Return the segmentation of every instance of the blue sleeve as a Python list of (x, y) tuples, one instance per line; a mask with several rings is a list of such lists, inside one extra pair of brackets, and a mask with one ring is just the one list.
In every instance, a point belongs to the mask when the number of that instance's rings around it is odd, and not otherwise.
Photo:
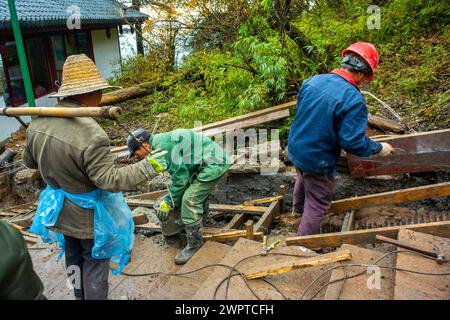
[(338, 126), (338, 130), (339, 142), (342, 148), (347, 152), (353, 155), (361, 157), (367, 157), (379, 153), (382, 148), (381, 144), (372, 140), (366, 136), (366, 130), (368, 122), (368, 113), (367, 108), (363, 102), (359, 102), (350, 108), (350, 109), (342, 118)]

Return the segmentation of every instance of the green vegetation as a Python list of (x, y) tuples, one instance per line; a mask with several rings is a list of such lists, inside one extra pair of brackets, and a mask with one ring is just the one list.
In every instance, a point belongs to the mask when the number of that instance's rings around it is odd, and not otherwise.
[[(303, 81), (314, 74), (327, 72), (339, 66), (341, 50), (356, 41), (369, 41), (376, 45), (381, 55), (380, 67), (375, 81), (365, 88), (389, 104), (413, 127), (421, 130), (448, 127), (450, 120), (449, 82), (450, 12), (447, 0), (393, 0), (389, 1), (331, 0), (304, 1), (300, 0), (227, 0), (223, 6), (210, 6), (221, 12), (198, 10), (208, 4), (224, 3), (223, 0), (169, 1), (167, 6), (158, 9), (180, 24), (158, 24), (155, 20), (149, 21), (144, 36), (152, 37), (150, 53), (125, 61), (123, 70), (113, 82), (125, 87), (148, 81), (162, 83), (165, 89), (131, 102), (133, 114), (125, 115), (125, 120), (136, 121), (136, 113), (149, 128), (159, 114), (163, 118), (159, 127), (166, 129), (178, 127), (193, 127), (195, 121), (201, 121), (205, 124), (278, 104), (294, 99)], [(166, 58), (168, 50), (174, 50), (177, 42), (175, 34), (187, 44), (183, 50), (191, 53), (180, 63), (175, 63), (174, 59)], [(377, 3), (381, 9), (380, 29), (369, 30), (366, 24), (372, 13), (367, 13), (367, 8), (373, 3)], [(197, 15), (189, 17), (174, 10), (183, 4)], [(374, 100), (367, 98), (371, 112), (379, 112), (386, 114)], [(215, 22), (218, 16), (224, 19)], [(155, 42), (155, 35), (161, 38)]]

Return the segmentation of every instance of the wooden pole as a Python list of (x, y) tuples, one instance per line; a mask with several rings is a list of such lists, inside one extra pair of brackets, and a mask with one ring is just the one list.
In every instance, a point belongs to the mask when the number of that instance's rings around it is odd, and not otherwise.
[(69, 118), (76, 117), (95, 117), (104, 118), (108, 119), (115, 120), (121, 115), (122, 111), (121, 107), (82, 107), (78, 108), (60, 107), (42, 107), (28, 108), (19, 107), (15, 108), (0, 108), (0, 116), (30, 116), (53, 117), (65, 117)]

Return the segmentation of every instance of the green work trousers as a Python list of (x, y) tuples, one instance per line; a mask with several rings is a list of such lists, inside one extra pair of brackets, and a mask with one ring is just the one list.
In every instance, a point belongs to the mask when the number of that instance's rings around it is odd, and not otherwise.
[(204, 210), (204, 205), (208, 199), (210, 195), (215, 189), (217, 185), (221, 178), (215, 180), (207, 182), (200, 181), (197, 179), (194, 180), (186, 190), (183, 195), (181, 206), (181, 219), (184, 225), (191, 224), (196, 222), (203, 218)]

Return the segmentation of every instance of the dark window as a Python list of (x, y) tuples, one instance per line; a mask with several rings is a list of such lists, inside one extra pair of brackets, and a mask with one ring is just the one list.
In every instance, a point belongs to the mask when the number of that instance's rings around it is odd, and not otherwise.
[(50, 76), (50, 72), (47, 59), (48, 56), (45, 45), (44, 38), (32, 38), (26, 40), (26, 47), (27, 49), (29, 66), (34, 92), (35, 97), (40, 97), (46, 94), (51, 91), (52, 87)]
[[(54, 85), (55, 81), (62, 82), (62, 75), (63, 65), (67, 57), (71, 55), (83, 53), (93, 59), (90, 32), (80, 32), (78, 33), (45, 35), (26, 37), (24, 41), (34, 93), (36, 98), (40, 97), (56, 89)], [(26, 102), (26, 97), (23, 79), (20, 67), (16, 46), (14, 41), (7, 41), (0, 44), (2, 62), (0, 59), (0, 100), (2, 95), (6, 105), (11, 105), (16, 106)]]
[(55, 64), (56, 74), (57, 79), (60, 83), (62, 80), (62, 75), (63, 65), (65, 61), (66, 57), (64, 42), (64, 36), (60, 35), (56, 35), (58, 36), (51, 36), (50, 39), (51, 46)]
[(20, 67), (18, 55), (16, 46), (14, 41), (9, 41), (5, 43), (6, 51), (5, 67), (6, 67), (9, 79), (10, 89), (10, 93), (12, 93), (12, 100), (9, 96), (7, 101), (5, 101), (7, 105), (15, 104), (15, 105), (23, 103), (26, 101), (26, 97), (23, 79), (22, 73)]

